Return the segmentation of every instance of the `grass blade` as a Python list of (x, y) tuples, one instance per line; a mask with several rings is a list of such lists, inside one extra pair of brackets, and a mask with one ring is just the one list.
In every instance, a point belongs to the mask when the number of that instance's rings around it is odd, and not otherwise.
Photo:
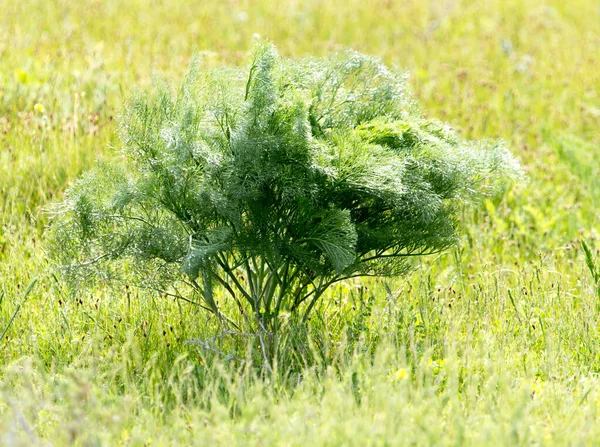
[(586, 264), (592, 275), (593, 279), (597, 282), (599, 278), (600, 273), (596, 267), (595, 261), (591, 250), (588, 244), (582, 238), (581, 245), (583, 249), (585, 256)]
[(8, 323), (7, 327), (6, 327), (3, 332), (1, 337), (0, 335), (0, 340), (4, 339), (4, 338), (11, 326), (21, 307), (21, 306), (25, 301), (37, 282), (37, 278), (30, 283), (25, 293), (22, 301), (18, 305), (16, 309)]
[(600, 299), (600, 268), (597, 267), (592, 251), (588, 244), (582, 238), (581, 245), (585, 255), (586, 264), (593, 278), (595, 287), (597, 291), (598, 296)]

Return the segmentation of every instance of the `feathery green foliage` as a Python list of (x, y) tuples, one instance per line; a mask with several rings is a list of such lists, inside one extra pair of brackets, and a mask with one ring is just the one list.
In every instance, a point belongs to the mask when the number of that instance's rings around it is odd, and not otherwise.
[[(55, 250), (72, 279), (126, 279), (161, 292), (201, 302), (204, 307), (233, 326), (264, 331), (263, 354), (274, 354), (282, 311), (306, 319), (326, 288), (339, 281), (356, 276), (400, 275), (410, 268), (407, 258), (441, 252), (457, 242), (456, 207), (496, 188), (508, 177), (520, 176), (520, 168), (504, 145), (487, 141), (464, 141), (447, 125), (421, 116), (408, 90), (406, 74), (386, 68), (379, 60), (346, 50), (327, 59), (284, 60), (270, 44), (262, 43), (256, 46), (249, 70), (225, 69), (203, 74), (194, 63), (184, 84), (175, 93), (160, 81), (154, 95), (138, 94), (129, 104), (121, 121), (126, 161), (119, 165), (102, 163), (71, 187), (53, 225)], [(214, 287), (224, 287), (239, 310), (239, 315), (227, 315), (214, 297)]]

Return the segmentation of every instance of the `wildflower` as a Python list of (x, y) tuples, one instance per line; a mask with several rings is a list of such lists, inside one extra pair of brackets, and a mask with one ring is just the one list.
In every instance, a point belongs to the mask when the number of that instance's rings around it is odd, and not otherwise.
[(37, 103), (34, 105), (34, 109), (36, 112), (43, 113), (45, 112), (45, 108), (43, 104), (39, 103)]
[(29, 80), (29, 76), (27, 72), (25, 70), (19, 69), (14, 72), (15, 77), (18, 82), (22, 84), (27, 84)]
[(405, 368), (399, 368), (392, 376), (392, 380), (397, 381), (403, 380), (407, 378), (408, 376), (408, 370)]

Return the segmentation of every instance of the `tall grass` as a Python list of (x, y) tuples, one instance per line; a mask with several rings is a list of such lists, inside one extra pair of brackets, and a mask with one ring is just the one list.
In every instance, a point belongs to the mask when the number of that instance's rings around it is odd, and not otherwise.
[[(449, 1), (291, 1), (155, 2), (0, 0), (0, 281), (0, 332), (8, 329), (0, 343), (0, 442), (9, 445), (181, 445), (214, 443), (226, 445), (497, 445), (595, 444), (599, 438), (597, 421), (600, 401), (600, 312), (596, 279), (588, 267), (598, 265), (600, 120), (600, 8), (595, 1), (489, 0), (485, 2)], [(218, 324), (201, 310), (172, 298), (146, 296), (132, 284), (119, 293), (100, 288), (69, 293), (55, 276), (44, 250), (45, 206), (59, 199), (68, 184), (117, 143), (115, 121), (124, 94), (150, 84), (154, 70), (173, 81), (180, 79), (193, 53), (199, 51), (206, 65), (241, 64), (255, 33), (273, 40), (285, 56), (320, 55), (347, 45), (410, 70), (411, 84), (426, 113), (452, 122), (469, 138), (504, 138), (528, 170), (529, 183), (460, 217), (467, 228), (462, 245), (446, 255), (424, 260), (412, 275), (398, 280), (347, 282), (332, 290), (310, 325), (310, 336), (297, 335), (270, 379), (258, 378), (242, 344), (219, 332)], [(307, 367), (289, 369), (290, 359), (306, 360)], [(37, 282), (24, 301), (29, 284)]]

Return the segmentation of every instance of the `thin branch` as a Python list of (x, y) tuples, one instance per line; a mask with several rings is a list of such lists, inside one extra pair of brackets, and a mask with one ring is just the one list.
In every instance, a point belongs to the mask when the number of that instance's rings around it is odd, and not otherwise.
[(104, 254), (99, 256), (91, 260), (78, 264), (70, 264), (62, 267), (67, 269), (74, 268), (78, 268), (87, 266), (92, 265), (102, 260), (103, 259), (108, 257), (112, 255), (112, 253), (106, 253)]
[(240, 312), (245, 319), (248, 324), (249, 324), (249, 320), (247, 314), (242, 305), (242, 304), (237, 297), (234, 291), (231, 287), (224, 279), (217, 275), (214, 275), (215, 279), (217, 279), (218, 282), (223, 285), (233, 298), (237, 305)]
[(399, 253), (383, 254), (369, 257), (361, 260), (361, 262), (368, 262), (374, 260), (386, 258), (401, 258), (412, 257), (427, 256), (437, 254), (444, 252), (448, 248), (442, 248), (442, 249), (430, 251), (426, 251), (405, 253)]
[(254, 310), (254, 303), (251, 297), (246, 290), (240, 283), (234, 273), (229, 267), (226, 263), (217, 256), (217, 262), (223, 269), (227, 275), (232, 281), (236, 287), (242, 294), (250, 303)]
[(200, 307), (204, 309), (209, 311), (214, 314), (213, 310), (206, 306), (202, 304), (185, 297), (179, 294), (173, 293), (159, 288), (153, 287), (149, 287), (149, 289), (153, 290), (160, 293), (160, 294), (172, 297)]

